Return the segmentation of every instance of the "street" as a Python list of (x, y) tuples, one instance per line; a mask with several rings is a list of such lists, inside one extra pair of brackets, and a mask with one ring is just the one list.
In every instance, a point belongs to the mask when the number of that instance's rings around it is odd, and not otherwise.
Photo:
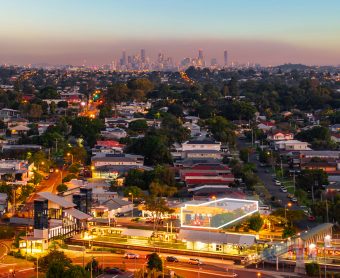
[[(199, 258), (204, 263), (200, 266), (188, 264), (190, 256), (175, 256), (180, 262), (166, 262), (165, 259), (169, 254), (162, 254), (159, 255), (165, 262), (165, 273), (172, 269), (175, 273), (184, 277), (234, 277), (234, 273), (238, 274), (238, 277), (258, 277), (257, 273), (261, 272), (262, 276), (260, 277), (278, 277), (283, 274), (279, 272), (267, 271), (262, 271), (254, 269), (244, 269), (244, 267), (239, 265), (234, 265), (234, 261), (203, 258)], [(145, 257), (149, 252), (136, 251), (130, 250), (128, 252), (139, 254), (141, 258), (137, 259), (126, 259), (123, 254), (113, 254), (106, 252), (85, 253), (66, 250), (66, 255), (70, 257), (73, 263), (81, 266), (86, 265), (93, 257), (98, 261), (100, 266), (104, 268), (110, 267), (111, 268), (116, 267), (124, 269), (129, 272), (133, 273), (133, 272), (147, 267), (147, 261)], [(24, 278), (34, 276), (36, 273), (33, 263), (7, 256), (6, 263), (0, 263), (0, 277), (7, 277), (11, 272), (15, 271), (15, 277)]]

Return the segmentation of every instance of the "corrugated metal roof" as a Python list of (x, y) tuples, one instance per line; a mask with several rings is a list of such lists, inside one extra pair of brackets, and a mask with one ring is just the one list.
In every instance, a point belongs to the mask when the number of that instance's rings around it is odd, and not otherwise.
[(82, 220), (87, 220), (92, 218), (91, 216), (79, 210), (74, 208), (69, 208), (71, 209), (67, 209), (64, 211), (68, 214), (69, 214), (77, 219)]
[(321, 233), (329, 231), (331, 228), (332, 230), (333, 224), (331, 223), (323, 223), (313, 228), (305, 233), (302, 233), (300, 237), (301, 239), (305, 241)]
[(76, 206), (75, 204), (64, 199), (64, 198), (54, 194), (50, 192), (39, 192), (38, 195), (46, 199), (59, 205), (64, 208), (71, 208)]
[(187, 230), (181, 229), (178, 235), (178, 239), (183, 240), (195, 242), (209, 243), (224, 244), (232, 244), (247, 245), (251, 245), (255, 244), (256, 239), (254, 235), (246, 235), (226, 233), (221, 233), (202, 231), (191, 230)]

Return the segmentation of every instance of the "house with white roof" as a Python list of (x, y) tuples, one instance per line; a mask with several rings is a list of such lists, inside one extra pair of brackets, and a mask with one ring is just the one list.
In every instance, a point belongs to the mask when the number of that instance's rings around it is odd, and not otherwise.
[(300, 141), (298, 140), (286, 140), (284, 141), (280, 141), (274, 142), (274, 146), (275, 150), (290, 151), (307, 150), (311, 150), (310, 146), (309, 148), (309, 143)]

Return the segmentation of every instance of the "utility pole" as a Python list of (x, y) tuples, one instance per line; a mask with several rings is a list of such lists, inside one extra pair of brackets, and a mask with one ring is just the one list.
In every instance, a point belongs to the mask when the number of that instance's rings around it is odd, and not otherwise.
[(328, 201), (326, 196), (326, 215), (327, 223), (329, 223), (329, 219), (328, 206)]

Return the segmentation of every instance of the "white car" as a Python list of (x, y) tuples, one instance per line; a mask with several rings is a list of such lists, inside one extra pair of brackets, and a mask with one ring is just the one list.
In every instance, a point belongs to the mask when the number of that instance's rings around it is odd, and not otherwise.
[(140, 256), (138, 254), (130, 253), (126, 253), (124, 256), (124, 258), (129, 259), (138, 259)]
[(286, 188), (281, 188), (281, 190), (283, 193), (287, 193), (288, 192)]
[(276, 180), (275, 183), (277, 186), (281, 186), (282, 183), (280, 181)]
[(202, 265), (203, 264), (199, 259), (191, 258), (190, 258), (188, 263), (194, 265)]

